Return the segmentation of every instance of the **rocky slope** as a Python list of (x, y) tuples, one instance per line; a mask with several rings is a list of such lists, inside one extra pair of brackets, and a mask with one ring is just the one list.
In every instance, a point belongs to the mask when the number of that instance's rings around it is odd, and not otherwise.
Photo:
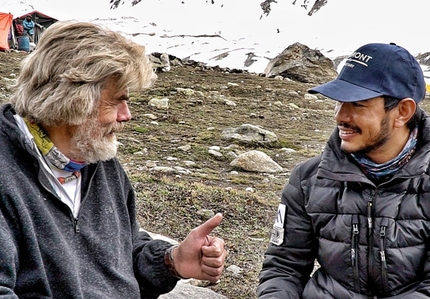
[[(144, 92), (133, 94), (129, 103), (133, 118), (118, 137), (121, 144), (118, 156), (132, 180), (137, 196), (138, 219), (144, 229), (181, 241), (190, 230), (204, 221), (214, 213), (223, 212), (224, 222), (212, 233), (225, 239), (229, 255), (227, 259), (225, 273), (218, 284), (204, 287), (231, 299), (256, 298), (255, 292), (258, 281), (258, 274), (268, 242), (281, 190), (295, 165), (321, 152), (334, 126), (333, 115), (334, 103), (330, 100), (308, 95), (306, 91), (315, 84), (264, 77), (235, 70), (208, 68), (201, 64), (189, 63), (172, 64), (170, 71), (158, 73), (159, 78), (152, 88)], [(263, 152), (281, 167), (276, 172), (251, 172), (232, 166), (231, 162), (238, 156), (253, 150)], [(0, 102), (7, 101), (9, 94), (7, 86), (19, 73), (19, 63), (26, 54), (18, 53), (0, 53)], [(276, 141), (267, 143), (257, 141), (245, 142), (225, 138), (224, 131), (229, 128), (237, 128), (245, 124), (249, 124), (271, 132), (277, 137)], [(422, 106), (429, 111), (428, 100)]]

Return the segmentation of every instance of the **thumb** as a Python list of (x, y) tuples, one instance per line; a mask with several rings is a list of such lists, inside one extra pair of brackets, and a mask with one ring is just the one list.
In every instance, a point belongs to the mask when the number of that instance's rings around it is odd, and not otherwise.
[(223, 218), (223, 217), (221, 213), (217, 213), (217, 214), (199, 226), (194, 229), (194, 234), (198, 237), (203, 237), (203, 238), (210, 234), (221, 222)]

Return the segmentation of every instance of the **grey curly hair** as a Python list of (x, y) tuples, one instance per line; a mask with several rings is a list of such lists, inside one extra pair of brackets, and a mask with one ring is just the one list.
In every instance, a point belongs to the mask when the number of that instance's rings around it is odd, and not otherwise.
[(35, 51), (28, 56), (23, 62), (21, 70), (16, 82), (12, 87), (13, 94), (10, 101), (18, 114), (40, 124), (53, 125), (63, 124), (72, 125), (82, 124), (89, 116), (97, 111), (101, 92), (108, 79), (116, 78), (118, 90), (128, 88), (133, 91), (139, 91), (152, 85), (156, 78), (155, 74), (145, 51), (145, 47), (137, 44), (118, 33), (102, 26), (89, 22), (61, 21), (54, 24), (47, 29), (40, 40)]

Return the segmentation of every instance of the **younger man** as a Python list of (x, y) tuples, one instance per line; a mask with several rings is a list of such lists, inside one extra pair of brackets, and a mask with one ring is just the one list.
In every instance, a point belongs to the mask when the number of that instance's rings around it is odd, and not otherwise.
[[(430, 122), (430, 118), (418, 105), (425, 97), (425, 83), (420, 65), (408, 51), (398, 45), (374, 43), (362, 46), (350, 55), (337, 79), (312, 89), (309, 93), (319, 93), (336, 101), (335, 117), (337, 125), (322, 154), (296, 167), (283, 191), (270, 243), (261, 272), (258, 293), (259, 299), (288, 298), (319, 299), (324, 298), (346, 299), (391, 298), (413, 299), (430, 297)], [(322, 265), (310, 278), (315, 259)]]

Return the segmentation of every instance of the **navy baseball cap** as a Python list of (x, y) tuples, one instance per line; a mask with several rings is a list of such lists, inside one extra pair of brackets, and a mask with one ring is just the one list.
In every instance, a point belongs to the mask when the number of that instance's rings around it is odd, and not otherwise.
[(421, 67), (415, 58), (405, 49), (393, 43), (388, 44), (376, 43), (371, 43), (361, 47), (354, 52), (347, 58), (343, 67), (340, 73), (336, 79), (311, 89), (308, 92), (312, 94), (319, 93), (329, 98), (342, 102), (353, 102), (365, 100), (381, 96), (390, 96), (398, 99), (411, 98), (418, 103), (425, 97), (426, 89), (426, 85)]

